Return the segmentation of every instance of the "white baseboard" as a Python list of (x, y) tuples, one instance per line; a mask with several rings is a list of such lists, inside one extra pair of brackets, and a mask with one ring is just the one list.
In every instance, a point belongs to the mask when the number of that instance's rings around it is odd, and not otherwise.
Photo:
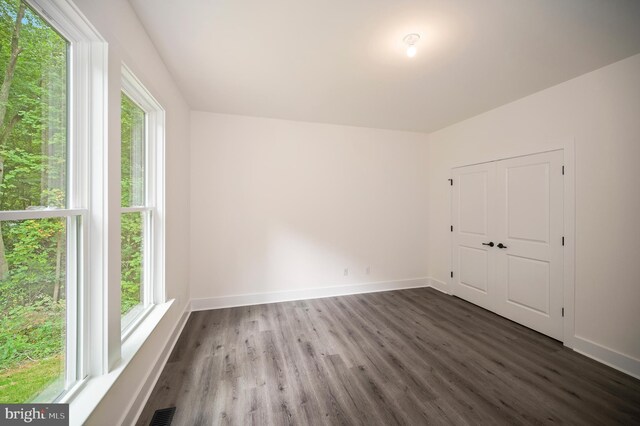
[(634, 377), (640, 379), (640, 360), (621, 353), (601, 345), (585, 338), (575, 336), (572, 341), (573, 345), (572, 349), (579, 353), (602, 363), (622, 372)]
[(451, 291), (448, 284), (446, 283), (430, 277), (428, 280), (429, 287), (431, 287), (444, 293), (450, 295)]
[(191, 299), (191, 310), (194, 311), (225, 308), (270, 303), (319, 298), (330, 297), (353, 294), (368, 293), (384, 291), (425, 287), (429, 287), (429, 278), (423, 277), (424, 278), (402, 279), (404, 280), (365, 283), (321, 288), (264, 293), (247, 294), (195, 299)]
[(156, 359), (151, 368), (148, 372), (144, 381), (132, 402), (126, 411), (124, 416), (118, 424), (123, 425), (135, 425), (145, 406), (162, 372), (175, 345), (185, 326), (190, 315), (190, 303), (187, 302), (179, 320), (173, 330), (162, 351)]

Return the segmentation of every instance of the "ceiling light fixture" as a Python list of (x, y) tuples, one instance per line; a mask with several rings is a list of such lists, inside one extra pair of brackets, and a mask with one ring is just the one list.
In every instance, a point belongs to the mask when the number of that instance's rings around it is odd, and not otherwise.
[(420, 35), (416, 33), (406, 35), (403, 39), (404, 43), (408, 46), (407, 47), (406, 53), (408, 57), (412, 58), (416, 55), (417, 51), (416, 45), (420, 39)]

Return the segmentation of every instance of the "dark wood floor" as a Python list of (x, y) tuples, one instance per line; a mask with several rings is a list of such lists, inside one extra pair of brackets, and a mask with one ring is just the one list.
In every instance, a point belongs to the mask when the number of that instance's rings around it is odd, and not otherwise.
[(416, 289), (197, 312), (192, 314), (137, 424), (148, 425), (154, 409), (177, 406), (173, 425), (361, 424), (370, 425), (419, 424), (640, 424), (640, 382), (563, 347), (560, 343), (461, 300), (430, 289)]

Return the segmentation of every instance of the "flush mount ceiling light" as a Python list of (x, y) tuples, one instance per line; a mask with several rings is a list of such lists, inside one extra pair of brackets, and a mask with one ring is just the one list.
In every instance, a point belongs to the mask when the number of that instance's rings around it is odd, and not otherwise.
[(407, 48), (406, 53), (408, 57), (412, 58), (416, 55), (417, 51), (416, 45), (420, 39), (420, 35), (416, 33), (412, 33), (407, 35), (403, 38), (403, 42), (406, 44)]

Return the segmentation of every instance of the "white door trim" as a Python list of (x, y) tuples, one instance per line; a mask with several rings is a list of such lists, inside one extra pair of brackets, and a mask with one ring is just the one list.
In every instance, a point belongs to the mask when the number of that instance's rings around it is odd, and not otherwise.
[[(457, 164), (450, 169), (450, 179), (453, 175), (453, 170), (457, 168), (503, 160), (554, 151), (562, 150), (564, 166), (564, 233), (565, 241), (563, 253), (564, 259), (563, 287), (564, 309), (563, 327), (564, 335), (563, 344), (570, 348), (574, 348), (576, 344), (575, 329), (575, 241), (576, 235), (575, 212), (575, 171), (576, 167), (575, 154), (575, 142), (573, 138), (547, 142), (541, 145), (516, 150), (497, 157), (484, 158), (472, 163)], [(453, 233), (451, 237), (450, 269), (453, 270), (454, 259)], [(450, 190), (450, 217), (452, 220), (453, 204), (453, 190)], [(449, 288), (453, 289), (453, 278), (449, 278)]]

